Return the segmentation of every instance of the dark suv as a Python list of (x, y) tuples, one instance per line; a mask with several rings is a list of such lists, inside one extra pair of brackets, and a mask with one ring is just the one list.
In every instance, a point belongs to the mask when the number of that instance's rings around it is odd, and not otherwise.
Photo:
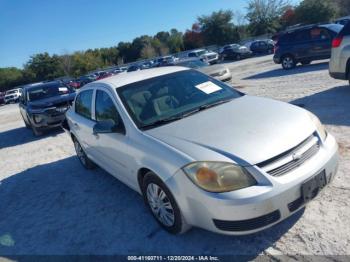
[(65, 117), (65, 113), (66, 111), (72, 103), (75, 97), (75, 91), (71, 87), (65, 86), (61, 81), (55, 81), (51, 82), (41, 83), (24, 86), (19, 106), (20, 108), (20, 112), (23, 118), (26, 127), (31, 128), (36, 136), (41, 135), (43, 130), (60, 126)]
[(339, 32), (343, 26), (338, 24), (323, 24), (321, 25), (310, 25), (292, 28), (280, 33), (276, 36), (277, 40), (275, 47), (275, 53), (273, 59), (275, 63), (282, 64), (283, 69), (293, 69), (299, 61), (303, 65), (310, 64), (314, 60), (329, 59), (331, 54), (331, 44), (333, 39)]

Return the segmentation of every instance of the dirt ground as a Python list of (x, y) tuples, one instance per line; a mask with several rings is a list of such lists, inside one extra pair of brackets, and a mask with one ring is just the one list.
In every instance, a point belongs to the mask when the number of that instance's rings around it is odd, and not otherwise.
[(249, 260), (263, 254), (273, 256), (284, 254), (292, 260), (297, 259), (294, 255), (339, 255), (350, 254), (350, 90), (347, 82), (334, 80), (328, 76), (328, 61), (322, 61), (288, 71), (282, 70), (280, 66), (273, 63), (270, 55), (225, 64), (231, 69), (233, 76), (232, 85), (247, 94), (274, 98), (301, 106), (315, 113), (326, 126), (327, 130), (335, 136), (339, 144), (341, 160), (338, 173), (334, 181), (313, 201), (307, 207), (283, 222), (265, 231), (252, 235), (239, 237), (223, 236), (195, 228), (183, 235), (177, 236), (169, 235), (160, 228), (145, 207), (139, 195), (99, 168), (89, 172), (82, 167), (75, 156), (74, 149), (69, 137), (63, 131), (55, 131), (38, 138), (34, 137), (31, 131), (26, 129), (19, 113), (18, 105), (8, 105), (0, 107), (0, 256), (11, 258), (11, 255), (30, 254), (109, 254), (138, 255), (143, 254), (154, 255), (159, 254), (196, 255), (248, 255)]

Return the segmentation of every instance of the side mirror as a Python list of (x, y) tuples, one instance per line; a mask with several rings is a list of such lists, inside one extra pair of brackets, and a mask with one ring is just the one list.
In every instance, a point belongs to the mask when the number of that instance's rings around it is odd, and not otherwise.
[(123, 133), (124, 135), (125, 131), (124, 126), (120, 127), (120, 125), (113, 120), (111, 119), (106, 120), (100, 121), (95, 124), (93, 128), (93, 132), (94, 134), (109, 133)]

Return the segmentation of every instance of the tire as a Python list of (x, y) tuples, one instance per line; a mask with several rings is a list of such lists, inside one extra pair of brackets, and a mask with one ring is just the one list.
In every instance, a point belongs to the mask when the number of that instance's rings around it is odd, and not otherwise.
[(311, 62), (311, 60), (305, 60), (300, 62), (302, 63), (300, 64), (305, 65), (309, 65)]
[(296, 64), (296, 62), (293, 56), (289, 55), (287, 55), (283, 57), (281, 61), (282, 61), (282, 68), (286, 70), (289, 70), (295, 68)]
[(94, 169), (96, 166), (96, 164), (88, 158), (86, 154), (80, 144), (77, 139), (74, 138), (73, 141), (76, 153), (78, 158), (80, 162), (84, 167), (84, 168), (89, 169)]
[(43, 133), (41, 130), (33, 126), (31, 126), (33, 134), (34, 134), (34, 136), (38, 137), (42, 135)]
[(153, 216), (163, 229), (172, 234), (181, 234), (187, 231), (191, 226), (187, 225), (175, 200), (173, 196), (170, 191), (160, 178), (159, 178), (152, 172), (148, 172), (145, 176), (143, 180), (142, 189), (143, 197), (146, 204), (150, 210)]

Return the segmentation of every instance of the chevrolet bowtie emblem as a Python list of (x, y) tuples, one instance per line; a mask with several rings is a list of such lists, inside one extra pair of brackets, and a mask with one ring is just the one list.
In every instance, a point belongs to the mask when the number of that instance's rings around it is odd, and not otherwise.
[(302, 153), (293, 153), (292, 158), (295, 162), (296, 161), (300, 159), (301, 159), (302, 155)]

